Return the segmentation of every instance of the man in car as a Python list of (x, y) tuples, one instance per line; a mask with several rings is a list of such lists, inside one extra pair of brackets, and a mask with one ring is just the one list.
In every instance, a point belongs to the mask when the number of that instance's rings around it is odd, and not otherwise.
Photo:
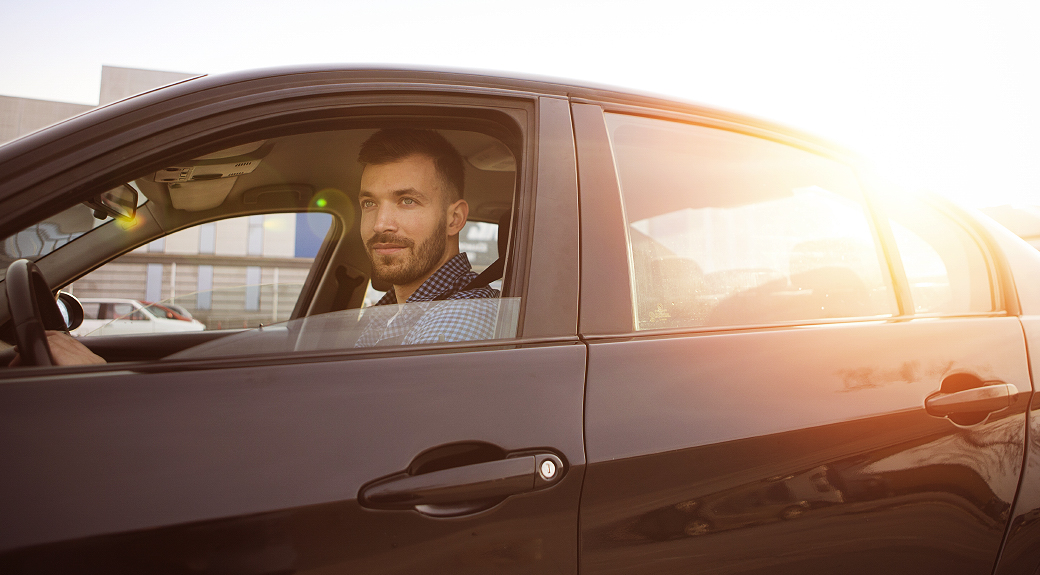
[(463, 196), (464, 184), (463, 159), (449, 142), (436, 131), (413, 129), (385, 129), (374, 134), (361, 147), (357, 161), (364, 166), (359, 194), (361, 217), (360, 232), (371, 262), (373, 279), (393, 285), (376, 305), (408, 304), (385, 312), (373, 311), (366, 313), (368, 322), (356, 345), (360, 347), (394, 344), (410, 344), (487, 339), (494, 336), (496, 301), (476, 302), (457, 301), (499, 297), (499, 292), (487, 286), (468, 287), (477, 275), (459, 246), (459, 234), (467, 220), (469, 208)]
[[(494, 337), (497, 306), (498, 291), (487, 286), (467, 288), (477, 275), (459, 246), (459, 234), (468, 218), (468, 203), (463, 199), (464, 169), (462, 157), (445, 138), (435, 131), (414, 129), (385, 129), (374, 134), (361, 147), (358, 160), (364, 167), (359, 194), (361, 213), (361, 235), (371, 261), (374, 279), (393, 285), (375, 306), (406, 305), (371, 311), (365, 317), (366, 325), (355, 345), (361, 347), (380, 345), (429, 343), (488, 339)], [(48, 341), (56, 365), (76, 365), (105, 362), (78, 341), (60, 332), (48, 332)], [(457, 301), (487, 299), (480, 302)]]

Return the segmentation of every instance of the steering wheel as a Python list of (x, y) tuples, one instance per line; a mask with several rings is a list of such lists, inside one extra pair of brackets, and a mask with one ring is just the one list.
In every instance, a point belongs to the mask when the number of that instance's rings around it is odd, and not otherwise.
[(46, 337), (45, 329), (65, 330), (66, 325), (56, 302), (45, 279), (35, 263), (27, 259), (19, 259), (10, 264), (6, 271), (5, 285), (8, 302), (8, 307), (14, 328), (18, 350), (24, 365), (49, 366), (55, 364)]

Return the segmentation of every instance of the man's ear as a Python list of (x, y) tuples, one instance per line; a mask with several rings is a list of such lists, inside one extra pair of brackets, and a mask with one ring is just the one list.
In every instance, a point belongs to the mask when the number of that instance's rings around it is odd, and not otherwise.
[(449, 206), (447, 216), (448, 220), (447, 231), (448, 236), (454, 236), (460, 233), (467, 221), (469, 209), (468, 204), (464, 199), (460, 199)]

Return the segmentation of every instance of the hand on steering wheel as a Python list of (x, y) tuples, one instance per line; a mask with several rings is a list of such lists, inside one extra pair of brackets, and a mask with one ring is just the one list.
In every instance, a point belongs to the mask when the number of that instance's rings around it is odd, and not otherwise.
[(48, 343), (46, 329), (61, 330), (66, 329), (63, 317), (44, 277), (35, 263), (27, 259), (19, 259), (9, 265), (5, 281), (5, 285), (10, 315), (14, 327), (18, 350), (22, 365), (49, 366), (55, 363)]

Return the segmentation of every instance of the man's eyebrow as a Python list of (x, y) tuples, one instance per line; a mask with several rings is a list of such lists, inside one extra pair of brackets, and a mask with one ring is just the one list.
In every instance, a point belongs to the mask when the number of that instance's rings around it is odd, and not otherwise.
[(409, 196), (413, 196), (421, 198), (425, 198), (427, 196), (419, 190), (412, 188), (405, 188), (407, 189), (396, 190), (392, 192), (394, 197)]
[[(403, 195), (415, 195), (416, 198), (425, 198), (426, 194), (412, 187), (407, 188), (397, 189), (390, 192), (394, 198), (399, 198)], [(371, 198), (375, 197), (375, 194), (365, 188), (358, 191), (358, 198)]]
[[(405, 189), (395, 190), (390, 194), (395, 198), (399, 198), (405, 196), (411, 196), (423, 200), (427, 199), (428, 195), (414, 188), (403, 188)], [(376, 195), (370, 191), (363, 189), (359, 190), (359, 200), (369, 198), (374, 198)]]

